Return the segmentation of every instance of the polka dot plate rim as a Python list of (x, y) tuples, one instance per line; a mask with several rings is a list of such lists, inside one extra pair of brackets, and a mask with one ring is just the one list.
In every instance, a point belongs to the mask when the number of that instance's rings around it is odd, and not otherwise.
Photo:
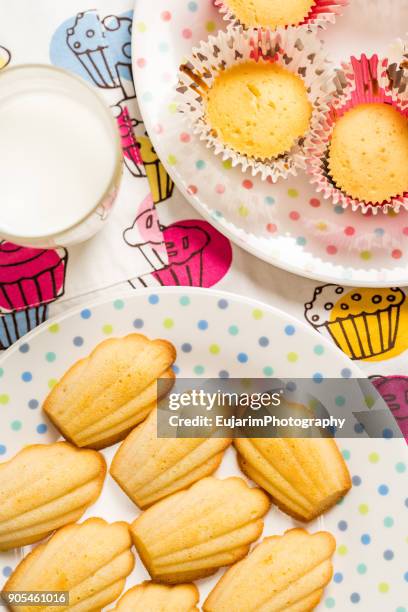
[[(408, 284), (408, 210), (396, 215), (367, 216), (337, 207), (319, 197), (305, 174), (271, 185), (223, 162), (194, 135), (184, 116), (177, 112), (176, 98), (177, 70), (182, 60), (190, 54), (193, 46), (225, 26), (216, 9), (208, 0), (160, 0), (155, 5), (137, 0), (134, 15), (133, 40), (133, 70), (139, 105), (148, 131), (158, 155), (184, 197), (209, 221), (232, 241), (259, 258), (278, 267), (309, 278), (353, 286), (394, 286)], [(345, 10), (344, 15), (324, 33), (329, 53), (338, 63), (354, 53), (386, 50), (393, 38), (404, 34), (399, 23), (391, 24), (389, 16), (379, 19), (374, 6), (365, 12), (365, 5), (357, 1)], [(408, 13), (408, 6), (401, 9), (401, 24)], [(387, 23), (387, 31), (378, 32), (378, 23)], [(349, 47), (344, 48), (344, 39)]]
[[(57, 433), (41, 413), (41, 403), (52, 385), (73, 362), (86, 355), (103, 339), (134, 332), (170, 339), (177, 348), (176, 370), (179, 376), (295, 376), (311, 376), (317, 372), (324, 376), (364, 376), (358, 367), (327, 339), (323, 338), (303, 322), (262, 302), (223, 291), (181, 287), (177, 288), (144, 289), (78, 307), (48, 321), (19, 341), (0, 358), (0, 461), (7, 460), (25, 444), (51, 442), (58, 439)], [(317, 610), (332, 608), (343, 610), (373, 609), (380, 596), (384, 610), (403, 612), (404, 570), (402, 564), (408, 543), (405, 538), (403, 513), (408, 511), (408, 500), (404, 501), (402, 480), (406, 472), (406, 448), (401, 440), (340, 440), (339, 445), (353, 477), (353, 489), (343, 502), (309, 526), (311, 532), (327, 528), (337, 539), (334, 576)], [(109, 476), (101, 497), (84, 516), (100, 515), (108, 520), (131, 520), (139, 513)], [(297, 523), (273, 507), (266, 517), (264, 535), (282, 533)], [(0, 586), (21, 558), (23, 551), (19, 550), (0, 554)], [(228, 450), (217, 476), (240, 475), (233, 449)], [(135, 571), (128, 580), (127, 588), (149, 577), (138, 559)], [(203, 598), (222, 573), (222, 569), (215, 576), (198, 582)], [(103, 452), (109, 463), (118, 446), (114, 446)]]

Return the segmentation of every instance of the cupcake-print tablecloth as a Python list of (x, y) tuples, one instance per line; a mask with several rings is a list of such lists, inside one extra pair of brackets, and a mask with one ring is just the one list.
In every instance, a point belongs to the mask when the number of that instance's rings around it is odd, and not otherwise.
[[(129, 2), (101, 3), (97, 10), (81, 2), (22, 1), (3, 3), (0, 9), (0, 68), (26, 63), (50, 63), (64, 68), (82, 77), (99, 90), (111, 108), (117, 122), (122, 144), (124, 164), (123, 180), (117, 201), (109, 223), (89, 242), (69, 248), (47, 251), (20, 247), (0, 240), (0, 350), (8, 348), (15, 340), (50, 316), (54, 303), (64, 304), (79, 296), (87, 296), (91, 293), (123, 282), (150, 271), (153, 264), (158, 270), (167, 263), (167, 255), (152, 198), (148, 176), (158, 168), (150, 159), (148, 140), (136, 142), (135, 133), (144, 134), (136, 101), (131, 70), (131, 46), (130, 42), (132, 19)], [(143, 208), (151, 223), (149, 235), (156, 235), (156, 246), (149, 255), (133, 246), (144, 242), (144, 236), (135, 220)], [(127, 228), (132, 228), (132, 243), (126, 239)], [(170, 193), (173, 184), (165, 183), (164, 187), (166, 195)], [(146, 154), (146, 167), (142, 163), (141, 152)]]

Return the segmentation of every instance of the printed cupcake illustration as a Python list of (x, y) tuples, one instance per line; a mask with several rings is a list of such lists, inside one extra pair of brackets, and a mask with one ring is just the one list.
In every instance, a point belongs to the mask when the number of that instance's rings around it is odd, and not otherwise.
[(9, 51), (5, 48), (1, 46), (0, 47), (0, 70), (6, 67), (10, 61), (11, 57), (11, 55)]
[(140, 148), (133, 131), (132, 121), (129, 115), (128, 109), (124, 108), (117, 118), (117, 124), (118, 124), (125, 164), (128, 169), (133, 176), (140, 177), (146, 176), (141, 155)]
[[(135, 92), (132, 77), (131, 54), (131, 42), (132, 20), (127, 14), (119, 16), (109, 15), (101, 19), (97, 11), (90, 10), (77, 14), (65, 29), (65, 39), (64, 43), (70, 52), (70, 58), (63, 57), (58, 43), (59, 39), (58, 30), (52, 44), (51, 53), (52, 60), (59, 65), (73, 69), (92, 82), (98, 87), (107, 90), (122, 89), (122, 100), (117, 103), (122, 109), (122, 103), (135, 98)], [(72, 66), (72, 58), (76, 58)]]
[(67, 34), (66, 41), (68, 46), (77, 58), (90, 77), (98, 87), (105, 88), (114, 88), (118, 86), (118, 82), (114, 67), (110, 62), (110, 57), (107, 52), (108, 48), (108, 42), (104, 34), (98, 14), (93, 11), (82, 12), (77, 14), (74, 25), (67, 30)]
[(381, 376), (371, 376), (371, 381), (386, 402), (398, 424), (405, 439), (408, 443), (408, 377), (404, 376), (391, 376), (387, 377)]
[(22, 247), (3, 240), (0, 246), (0, 349), (6, 349), (14, 342), (37, 325), (45, 321), (47, 316), (47, 304), (54, 301), (63, 294), (64, 288), (67, 259), (66, 249), (48, 250)]
[(163, 230), (163, 235), (165, 242), (170, 265), (154, 275), (161, 285), (202, 286), (204, 266), (204, 252), (211, 240), (208, 232), (193, 221), (185, 221), (173, 224)]
[[(216, 284), (227, 274), (232, 262), (232, 250), (230, 241), (208, 223), (197, 219), (185, 220), (172, 224), (167, 227), (156, 226), (154, 221), (149, 214), (138, 215), (136, 222), (139, 230), (135, 234), (136, 241), (141, 234), (146, 240), (143, 244), (132, 242), (132, 228), (135, 232), (134, 226), (125, 232), (125, 239), (128, 243), (141, 249), (144, 256), (152, 265), (154, 272), (143, 276), (132, 282), (134, 287), (139, 283), (144, 286), (187, 286), (210, 287)], [(168, 264), (158, 266), (159, 261), (162, 261), (162, 256), (156, 251), (161, 245), (165, 246), (167, 252)], [(158, 228), (162, 233), (162, 239), (157, 232)]]
[(159, 222), (157, 211), (150, 193), (142, 202), (139, 208), (137, 216), (132, 226), (126, 229), (123, 233), (123, 237), (125, 241), (129, 246), (137, 248), (151, 267), (152, 271), (159, 270), (165, 266), (167, 262), (167, 255), (165, 242)]
[(139, 142), (141, 155), (152, 192), (153, 200), (156, 204), (161, 202), (171, 197), (174, 189), (174, 184), (158, 157), (149, 138), (142, 136), (137, 138)]
[[(406, 296), (400, 288), (380, 289), (354, 289), (350, 290), (340, 286), (330, 284), (315, 289), (313, 300), (305, 304), (305, 318), (315, 329), (328, 335), (334, 340), (338, 347), (342, 350), (352, 359), (370, 359), (396, 349), (402, 309), (406, 303)], [(407, 347), (401, 347), (397, 352), (402, 352)]]

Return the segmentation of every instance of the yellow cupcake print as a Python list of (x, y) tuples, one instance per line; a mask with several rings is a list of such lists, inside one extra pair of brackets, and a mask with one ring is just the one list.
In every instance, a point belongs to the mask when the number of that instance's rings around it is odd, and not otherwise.
[(10, 60), (11, 56), (9, 51), (3, 47), (0, 46), (0, 70), (8, 65), (8, 64)]
[(161, 163), (157, 155), (149, 138), (145, 136), (141, 136), (137, 138), (140, 147), (140, 151), (152, 193), (154, 203), (157, 204), (171, 197), (174, 188), (174, 184)]
[(312, 301), (305, 304), (305, 317), (318, 331), (326, 333), (334, 340), (338, 347), (352, 359), (359, 360), (380, 361), (394, 357), (400, 354), (408, 348), (408, 301), (404, 292), (399, 288), (370, 289), (350, 289), (335, 285), (327, 285), (316, 288)]

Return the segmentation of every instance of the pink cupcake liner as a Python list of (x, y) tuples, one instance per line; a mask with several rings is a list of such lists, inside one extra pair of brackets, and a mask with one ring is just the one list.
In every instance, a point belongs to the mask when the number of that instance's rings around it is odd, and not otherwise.
[[(334, 24), (337, 16), (342, 16), (345, 7), (349, 4), (349, 0), (315, 0), (315, 2), (304, 21), (298, 24), (298, 26), (307, 25), (315, 28), (319, 27), (324, 28), (329, 24)], [(221, 0), (215, 0), (214, 4), (218, 9), (222, 15), (224, 20), (228, 22), (235, 27), (241, 26), (245, 27), (233, 13), (226, 3)]]
[(400, 61), (392, 63), (387, 58), (381, 59), (376, 55), (368, 58), (364, 55), (359, 58), (352, 57), (350, 64), (343, 64), (342, 70), (337, 71), (335, 82), (337, 93), (327, 111), (320, 114), (312, 126), (312, 134), (308, 142), (307, 159), (307, 169), (313, 183), (325, 199), (331, 199), (334, 205), (339, 205), (345, 208), (350, 207), (354, 211), (360, 210), (364, 214), (369, 213), (376, 214), (380, 211), (386, 214), (391, 210), (398, 213), (401, 208), (408, 209), (408, 191), (383, 203), (366, 202), (353, 198), (336, 186), (329, 175), (327, 157), (329, 143), (332, 135), (336, 120), (357, 105), (371, 103), (386, 103), (391, 105), (408, 118), (408, 72), (405, 68), (404, 55), (400, 54)]
[(222, 142), (214, 133), (205, 116), (205, 92), (209, 89), (220, 72), (239, 63), (262, 60), (275, 62), (303, 79), (313, 109), (312, 124), (323, 109), (326, 110), (334, 90), (331, 65), (324, 52), (321, 41), (311, 32), (304, 28), (280, 28), (274, 31), (256, 29), (228, 28), (227, 32), (221, 31), (215, 36), (210, 36), (208, 40), (200, 43), (199, 47), (193, 49), (190, 58), (180, 67), (178, 88), (178, 110), (185, 114), (194, 132), (210, 148), (225, 161), (230, 160), (233, 167), (240, 166), (243, 172), (250, 171), (253, 176), (260, 174), (262, 179), (275, 183), (278, 179), (297, 174), (299, 169), (306, 169), (306, 160), (305, 153), (310, 132), (296, 141), (290, 150), (279, 156), (265, 160), (241, 154)]

